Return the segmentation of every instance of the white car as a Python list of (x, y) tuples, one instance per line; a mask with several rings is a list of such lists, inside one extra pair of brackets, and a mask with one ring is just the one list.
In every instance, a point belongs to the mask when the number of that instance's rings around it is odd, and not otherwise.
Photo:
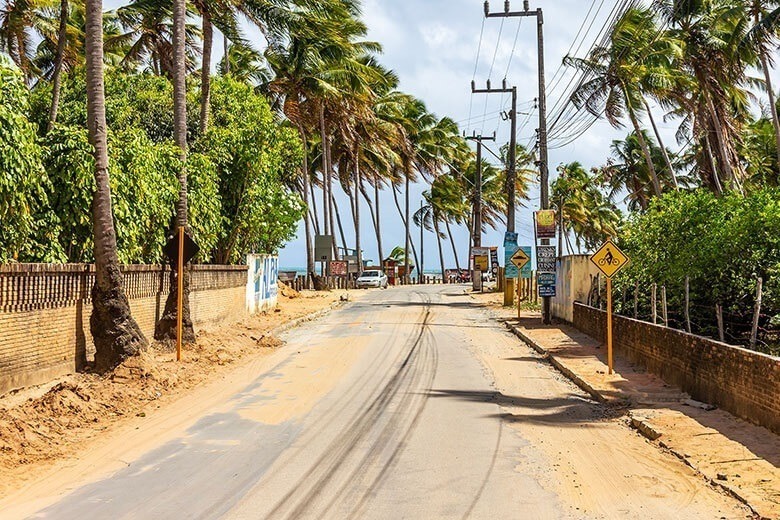
[(367, 288), (369, 287), (386, 288), (388, 284), (388, 279), (386, 275), (383, 271), (375, 270), (368, 270), (370, 271), (365, 271), (356, 279), (356, 286), (359, 288)]

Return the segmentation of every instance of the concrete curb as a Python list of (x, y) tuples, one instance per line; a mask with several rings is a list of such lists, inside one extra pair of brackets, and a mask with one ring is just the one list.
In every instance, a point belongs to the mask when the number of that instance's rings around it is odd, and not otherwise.
[(517, 327), (507, 322), (506, 327), (517, 336), (525, 343), (547, 359), (556, 369), (562, 373), (581, 389), (590, 395), (595, 400), (602, 403), (607, 403), (609, 400), (601, 394), (591, 385), (586, 381), (567, 367), (559, 360), (543, 347), (524, 333)]
[[(754, 515), (762, 520), (773, 520), (762, 514), (741, 494), (739, 489), (731, 486), (708, 475), (688, 460), (685, 454), (671, 447), (660, 439), (664, 433), (659, 431), (650, 423), (648, 418), (629, 412), (629, 425), (650, 441), (657, 442), (659, 446), (675, 456), (714, 487), (718, 487), (749, 508)], [(560, 372), (569, 379), (581, 389), (589, 394), (598, 402), (605, 403), (613, 401), (602, 395), (599, 391), (570, 369), (546, 349), (527, 335), (518, 327), (506, 321), (507, 328), (525, 343), (545, 358)]]

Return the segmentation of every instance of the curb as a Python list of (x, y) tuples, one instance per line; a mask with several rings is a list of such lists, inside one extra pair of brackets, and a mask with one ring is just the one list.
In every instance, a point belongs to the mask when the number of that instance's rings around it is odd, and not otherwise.
[(507, 322), (506, 325), (509, 330), (517, 336), (525, 343), (547, 359), (555, 368), (572, 381), (576, 385), (591, 396), (595, 400), (601, 403), (607, 403), (609, 400), (602, 395), (590, 384), (559, 361), (555, 356), (553, 356), (543, 347), (524, 333), (517, 327)]

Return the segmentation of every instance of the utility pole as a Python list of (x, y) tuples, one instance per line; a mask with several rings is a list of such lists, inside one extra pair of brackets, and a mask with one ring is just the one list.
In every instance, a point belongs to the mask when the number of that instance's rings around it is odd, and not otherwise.
[[(539, 165), (541, 185), (540, 190), (540, 209), (549, 209), (549, 183), (547, 131), (547, 113), (545, 72), (544, 63), (544, 41), (543, 26), (544, 22), (542, 9), (530, 10), (529, 5), (529, 0), (523, 0), (523, 11), (510, 11), (510, 0), (505, 0), (503, 12), (490, 13), (489, 0), (484, 1), (484, 13), (486, 18), (525, 17), (536, 17), (537, 22), (538, 64), (538, 81), (539, 127), (538, 131), (539, 139)], [(551, 323), (550, 297), (542, 297), (542, 308), (543, 322), (547, 324)], [(549, 245), (549, 239), (542, 239), (542, 245)]]
[[(482, 141), (496, 141), (495, 132), (492, 137), (488, 137), (474, 133), (471, 136), (464, 136), (466, 140), (476, 141), (477, 145), (476, 168), (476, 176), (474, 185), (473, 206), (473, 211), (474, 215), (473, 222), (473, 247), (481, 247), (482, 213)], [(472, 272), (472, 282), (474, 291), (481, 289), (481, 272), (476, 269), (474, 264)], [(476, 280), (479, 275), (480, 279)]]
[[(516, 161), (517, 101), (517, 90), (516, 85), (508, 89), (506, 79), (502, 80), (502, 88), (491, 88), (490, 80), (488, 78), (485, 89), (477, 89), (473, 80), (471, 86), (472, 94), (511, 93), (512, 99), (512, 107), (509, 116), (511, 123), (510, 144), (509, 144), (507, 172), (505, 183), (505, 191), (507, 200), (506, 217), (506, 229), (507, 233), (515, 233), (516, 189)], [(504, 283), (504, 306), (511, 306), (514, 299), (514, 279), (505, 278)]]

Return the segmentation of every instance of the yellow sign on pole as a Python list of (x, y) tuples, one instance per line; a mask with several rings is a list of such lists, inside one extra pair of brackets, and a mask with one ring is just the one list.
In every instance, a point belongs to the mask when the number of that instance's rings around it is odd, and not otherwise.
[(630, 262), (629, 257), (624, 253), (609, 239), (589, 258), (607, 278), (611, 278)]
[(521, 249), (523, 248), (518, 248), (513, 254), (510, 259), (512, 263), (516, 266), (518, 270), (522, 270), (523, 267), (531, 260), (529, 256)]
[(609, 374), (613, 373), (612, 317), (612, 277), (616, 274), (630, 262), (629, 257), (624, 253), (609, 239), (590, 258), (591, 262), (606, 276), (607, 280), (606, 288), (607, 296), (607, 342), (608, 364)]
[(474, 262), (476, 269), (484, 273), (489, 271), (490, 267), (490, 261), (489, 256), (485, 255), (476, 255), (474, 258)]

